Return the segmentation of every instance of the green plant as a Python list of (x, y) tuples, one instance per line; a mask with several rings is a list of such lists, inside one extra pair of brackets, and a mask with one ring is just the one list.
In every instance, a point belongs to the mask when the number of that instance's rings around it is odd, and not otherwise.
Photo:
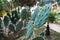
[(54, 22), (56, 18), (55, 17), (57, 14), (55, 12), (51, 12), (49, 17), (49, 21), (53, 23)]

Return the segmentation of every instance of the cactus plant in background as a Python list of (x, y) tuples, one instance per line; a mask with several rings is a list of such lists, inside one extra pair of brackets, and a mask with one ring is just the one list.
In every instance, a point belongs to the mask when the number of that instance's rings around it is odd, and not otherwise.
[(49, 17), (49, 21), (52, 23), (54, 22), (56, 18), (55, 17), (57, 14), (55, 12), (51, 12)]

